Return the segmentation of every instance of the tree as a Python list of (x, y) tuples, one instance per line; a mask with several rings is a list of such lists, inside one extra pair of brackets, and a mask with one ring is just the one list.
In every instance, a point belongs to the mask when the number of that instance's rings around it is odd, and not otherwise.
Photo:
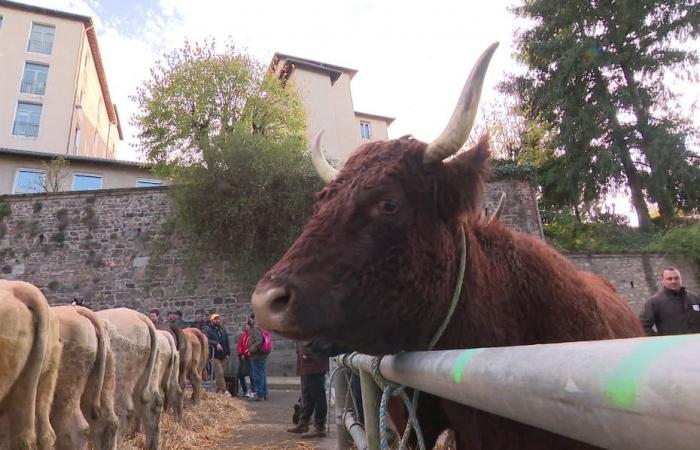
[(65, 157), (58, 157), (50, 160), (50, 162), (42, 162), (42, 168), (45, 172), (41, 182), (41, 189), (46, 192), (58, 192), (65, 189), (64, 182), (70, 175), (70, 163)]
[(624, 184), (629, 188), (632, 203), (636, 210), (640, 228), (650, 231), (651, 223), (647, 200), (656, 203), (663, 219), (673, 218), (676, 208), (697, 208), (685, 193), (700, 188), (700, 175), (690, 160), (692, 154), (687, 146), (687, 138), (691, 130), (687, 122), (667, 108), (674, 94), (663, 86), (664, 76), (670, 71), (691, 68), (697, 61), (697, 52), (684, 50), (679, 43), (697, 34), (700, 6), (695, 0), (574, 0), (567, 2), (551, 0), (529, 0), (512, 10), (515, 14), (534, 23), (532, 27), (520, 33), (517, 39), (518, 57), (529, 69), (525, 76), (512, 76), (503, 86), (503, 91), (519, 96), (530, 119), (544, 122), (554, 129), (553, 143), (556, 150), (550, 154), (549, 168), (559, 176), (566, 175), (568, 197), (576, 200), (599, 199), (611, 188)]
[(196, 237), (206, 250), (232, 256), (248, 272), (267, 267), (280, 257), (298, 235), (312, 213), (314, 200), (313, 193), (324, 187), (311, 163), (310, 156), (303, 151), (304, 141), (295, 136), (274, 140), (239, 125), (234, 131), (214, 138), (212, 145), (218, 150), (212, 153), (207, 165), (197, 164), (180, 171), (174, 191), (177, 206), (177, 224)]
[(140, 129), (139, 138), (148, 162), (154, 163), (159, 174), (172, 179), (177, 229), (187, 235), (195, 255), (201, 250), (207, 255), (214, 254), (237, 265), (240, 274), (258, 277), (257, 271), (279, 258), (297, 236), (312, 211), (314, 193), (322, 186), (306, 151), (305, 114), (300, 100), (290, 85), (287, 89), (260, 64), (228, 45), (221, 54), (212, 40), (199, 46), (186, 43), (184, 47), (171, 53), (151, 71), (151, 78), (137, 92), (136, 98), (141, 110), (132, 122)]
[(232, 131), (241, 125), (253, 133), (264, 135), (272, 139), (280, 139), (292, 136), (303, 138), (305, 129), (305, 114), (299, 97), (290, 89), (285, 89), (271, 73), (249, 56), (236, 50), (232, 44), (227, 44), (220, 53), (214, 39), (200, 44), (185, 43), (183, 47), (168, 54), (151, 69), (151, 76), (133, 97), (140, 108), (131, 123), (138, 128), (140, 145), (147, 161), (153, 164), (160, 175), (170, 177), (180, 168), (207, 161), (213, 149), (212, 141)]

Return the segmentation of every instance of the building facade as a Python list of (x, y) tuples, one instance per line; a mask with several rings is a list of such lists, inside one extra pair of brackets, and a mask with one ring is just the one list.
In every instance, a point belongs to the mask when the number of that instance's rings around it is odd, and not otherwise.
[(92, 19), (84, 16), (12, 2), (0, 0), (0, 148), (64, 155), (76, 155), (99, 158), (114, 159), (122, 133), (117, 110), (111, 99)]
[(321, 146), (327, 158), (336, 163), (345, 161), (351, 152), (360, 145), (371, 141), (388, 139), (388, 127), (395, 118), (354, 111), (350, 84), (356, 70), (276, 52), (269, 69), (280, 79), (292, 86), (301, 97), (307, 116), (307, 138), (312, 139), (318, 131), (324, 130)]

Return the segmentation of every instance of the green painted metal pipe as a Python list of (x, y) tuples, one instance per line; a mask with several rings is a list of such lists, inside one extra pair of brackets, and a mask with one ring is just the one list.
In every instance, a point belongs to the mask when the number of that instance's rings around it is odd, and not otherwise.
[[(659, 449), (698, 450), (700, 441), (700, 334), (510, 347), (407, 353), (384, 357), (380, 366), (380, 373), (389, 380), (467, 405), (607, 449), (655, 450)], [(371, 370), (372, 356), (352, 354), (344, 363), (366, 371)]]

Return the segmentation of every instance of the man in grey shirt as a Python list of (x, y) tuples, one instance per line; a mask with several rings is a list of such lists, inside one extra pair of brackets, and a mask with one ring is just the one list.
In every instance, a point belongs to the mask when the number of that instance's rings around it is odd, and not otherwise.
[[(682, 280), (680, 272), (675, 267), (666, 267), (662, 273), (662, 289), (647, 300), (640, 315), (640, 321), (647, 335), (665, 335), (695, 333), (700, 332), (700, 298), (682, 286)], [(655, 325), (656, 331), (652, 330)]]

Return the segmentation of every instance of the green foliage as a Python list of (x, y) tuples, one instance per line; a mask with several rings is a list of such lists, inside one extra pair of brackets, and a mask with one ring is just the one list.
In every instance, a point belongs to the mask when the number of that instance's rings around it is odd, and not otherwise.
[(649, 250), (653, 251), (666, 252), (682, 256), (694, 261), (696, 266), (700, 268), (700, 223), (694, 223), (670, 229), (662, 233), (657, 237), (656, 241), (649, 246)]
[(655, 239), (655, 234), (647, 233), (621, 224), (619, 218), (614, 218), (607, 223), (582, 223), (571, 213), (564, 211), (543, 214), (545, 236), (549, 243), (563, 250), (573, 252), (614, 253), (632, 253), (650, 251), (649, 246)]
[(540, 123), (549, 131), (547, 145), (540, 148), (541, 155), (529, 154), (527, 158), (536, 165), (546, 203), (560, 207), (575, 207), (604, 198), (611, 189), (626, 185), (632, 193), (632, 200), (642, 227), (651, 231), (651, 222), (646, 202), (656, 202), (662, 217), (670, 219), (678, 209), (692, 211), (698, 208), (697, 193), (700, 189), (700, 172), (686, 144), (693, 131), (688, 122), (673, 111), (674, 94), (664, 83), (666, 74), (673, 72), (680, 76), (686, 71), (691, 74), (698, 58), (696, 51), (688, 51), (679, 45), (688, 36), (695, 37), (700, 6), (693, 0), (630, 0), (594, 2), (585, 1), (529, 0), (512, 10), (516, 15), (527, 20), (530, 26), (517, 36), (518, 59), (529, 69), (525, 75), (511, 77), (502, 87), (503, 91), (517, 96), (528, 120)]
[(491, 159), (491, 179), (496, 180), (506, 178), (512, 178), (524, 180), (533, 180), (535, 177), (535, 170), (532, 164), (526, 163), (520, 163), (517, 161), (509, 159)]
[(305, 113), (300, 99), (293, 89), (284, 87), (265, 67), (229, 44), (220, 52), (214, 40), (196, 44), (188, 43), (166, 56), (151, 71), (151, 77), (134, 97), (141, 109), (132, 122), (138, 128), (141, 146), (148, 161), (153, 164), (157, 175), (172, 180), (176, 209), (175, 227), (190, 245), (188, 258), (215, 256), (235, 264), (246, 273), (251, 274), (280, 256), (298, 235), (312, 209), (313, 194), (321, 185), (305, 152)]
[(293, 90), (284, 88), (264, 66), (228, 44), (219, 52), (215, 40), (195, 44), (189, 43), (165, 56), (151, 71), (151, 77), (137, 92), (134, 98), (140, 109), (131, 122), (139, 129), (140, 145), (148, 161), (153, 164), (157, 175), (174, 178), (180, 168), (207, 161), (210, 153), (217, 153), (212, 142), (241, 125), (252, 132), (276, 139), (304, 136), (305, 118), (302, 103)]
[(665, 229), (661, 228), (656, 233), (648, 233), (623, 225), (618, 218), (612, 217), (607, 223), (599, 222), (582, 223), (572, 214), (565, 211), (543, 213), (545, 236), (548, 242), (561, 250), (572, 252), (611, 253), (643, 253), (648, 252), (663, 253), (692, 260), (696, 266), (696, 273), (700, 274), (700, 222), (695, 221), (687, 222), (680, 222), (677, 226)]
[(234, 131), (216, 139), (213, 144), (217, 150), (211, 154), (207, 165), (197, 164), (180, 170), (177, 184), (173, 190), (177, 206), (177, 226), (195, 236), (205, 251), (212, 251), (252, 272), (268, 266), (280, 257), (298, 235), (312, 211), (314, 199), (312, 194), (323, 187), (305, 151), (305, 142), (297, 137), (275, 140), (253, 133), (245, 127), (237, 127)]
[(0, 199), (0, 221), (1, 221), (6, 217), (10, 216), (11, 212), (11, 207), (9, 203), (2, 199)]

